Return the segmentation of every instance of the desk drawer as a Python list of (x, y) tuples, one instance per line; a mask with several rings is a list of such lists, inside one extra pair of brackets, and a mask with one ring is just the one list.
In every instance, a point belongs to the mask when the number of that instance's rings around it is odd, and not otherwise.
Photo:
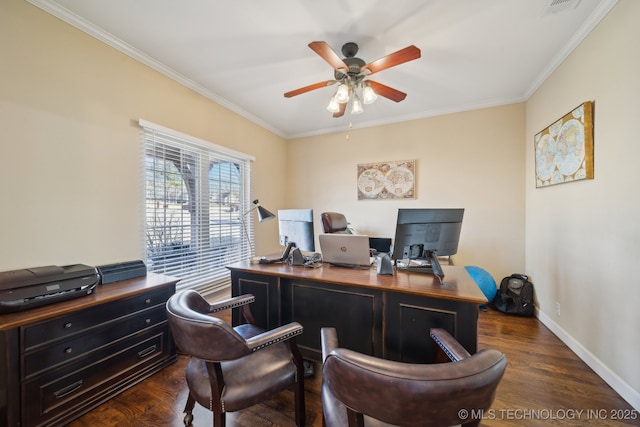
[(36, 350), (28, 352), (24, 357), (24, 377), (28, 378), (41, 372), (71, 361), (88, 353), (98, 351), (106, 346), (142, 330), (166, 322), (166, 313), (164, 304), (126, 317), (121, 317), (117, 321), (111, 322), (83, 333), (74, 335), (66, 339), (58, 341), (46, 347), (40, 347)]
[(153, 329), (144, 335), (146, 339), (133, 337), (118, 345), (105, 349), (100, 358), (87, 358), (56, 369), (52, 369), (36, 379), (26, 382), (22, 398), (24, 403), (23, 421), (25, 426), (55, 425), (57, 421), (84, 407), (95, 406), (115, 393), (120, 391), (123, 383), (130, 382), (130, 378), (134, 373), (138, 375), (155, 366), (171, 356), (171, 348), (167, 325)]
[(113, 302), (100, 305), (36, 324), (23, 328), (22, 350), (27, 350), (83, 331), (129, 314), (158, 305), (164, 306), (165, 302), (174, 292), (172, 287), (145, 293)]

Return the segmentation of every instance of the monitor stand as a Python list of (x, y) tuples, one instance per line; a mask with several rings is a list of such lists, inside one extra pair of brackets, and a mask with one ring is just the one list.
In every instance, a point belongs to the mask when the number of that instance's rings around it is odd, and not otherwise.
[[(410, 266), (400, 268), (396, 267), (397, 270), (403, 271), (424, 273), (433, 274), (439, 279), (439, 283), (443, 285), (444, 272), (443, 271), (435, 251), (427, 250), (425, 256), (427, 263), (423, 266)], [(397, 259), (396, 262), (397, 265)]]
[(435, 252), (436, 251), (429, 251), (431, 250), (427, 251), (427, 258), (430, 262), (433, 274), (439, 278), (441, 283), (442, 283), (442, 279), (444, 278), (444, 273), (440, 264), (437, 256)]
[(259, 263), (262, 264), (268, 264), (281, 263), (287, 261), (293, 248), (297, 248), (295, 242), (289, 242), (281, 257), (279, 258), (268, 258), (264, 257), (260, 258)]

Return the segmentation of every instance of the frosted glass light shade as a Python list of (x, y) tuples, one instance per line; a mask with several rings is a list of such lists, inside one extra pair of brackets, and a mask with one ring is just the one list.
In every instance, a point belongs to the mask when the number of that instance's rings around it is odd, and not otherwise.
[(358, 96), (354, 94), (352, 105), (351, 114), (359, 114), (363, 112), (364, 111), (361, 100)]
[(340, 103), (344, 103), (348, 101), (349, 97), (349, 89), (347, 85), (343, 83), (341, 84), (340, 84), (337, 90), (335, 97), (337, 102)]
[(330, 101), (327, 107), (327, 110), (333, 113), (335, 113), (339, 112), (340, 109), (338, 101), (336, 100), (336, 96), (333, 96)]
[(364, 86), (362, 96), (363, 94), (363, 102), (365, 105), (370, 104), (376, 101), (377, 97), (377, 96), (372, 88), (368, 84)]

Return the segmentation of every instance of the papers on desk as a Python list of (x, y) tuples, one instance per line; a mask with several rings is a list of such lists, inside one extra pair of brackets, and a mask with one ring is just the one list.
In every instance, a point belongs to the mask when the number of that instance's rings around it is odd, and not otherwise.
[(396, 264), (398, 268), (417, 267), (429, 267), (432, 265), (426, 260), (417, 260), (413, 259), (409, 260), (404, 259), (402, 260), (398, 260), (397, 259)]

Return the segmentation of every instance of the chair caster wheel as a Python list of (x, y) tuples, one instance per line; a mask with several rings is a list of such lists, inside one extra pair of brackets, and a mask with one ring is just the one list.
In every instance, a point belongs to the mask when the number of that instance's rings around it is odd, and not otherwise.
[(193, 420), (193, 416), (190, 412), (186, 414), (183, 420), (183, 421), (186, 427), (191, 425)]

